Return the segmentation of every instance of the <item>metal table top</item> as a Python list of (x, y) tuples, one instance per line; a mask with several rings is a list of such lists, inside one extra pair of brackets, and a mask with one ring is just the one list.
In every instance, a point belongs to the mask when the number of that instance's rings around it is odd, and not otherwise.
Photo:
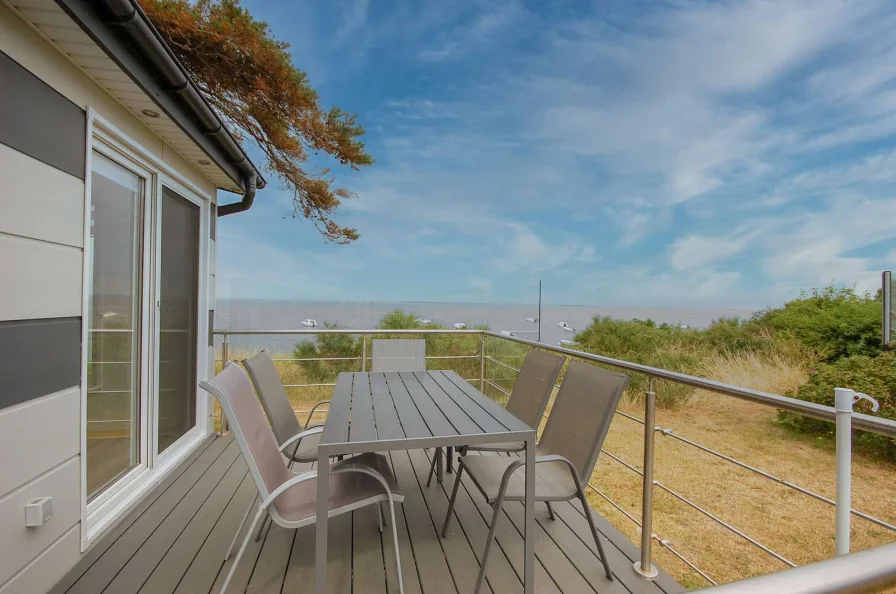
[(526, 425), (452, 371), (431, 370), (423, 372), (343, 372), (338, 377), (319, 447), (330, 455), (395, 450), (419, 449), (440, 446), (459, 446), (534, 439), (536, 430)]

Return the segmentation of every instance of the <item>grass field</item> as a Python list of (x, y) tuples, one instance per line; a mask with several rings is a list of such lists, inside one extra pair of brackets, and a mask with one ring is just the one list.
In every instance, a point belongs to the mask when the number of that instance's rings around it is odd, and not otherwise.
[[(798, 565), (832, 557), (834, 549), (834, 507), (669, 437), (656, 434), (656, 480)], [(824, 496), (834, 498), (835, 461), (832, 441), (798, 435), (778, 423), (774, 409), (711, 393), (694, 392), (678, 407), (657, 410), (657, 424), (679, 435)], [(659, 488), (655, 491), (654, 532), (718, 583), (722, 583), (783, 569), (786, 565)], [(738, 385), (778, 393), (797, 387), (808, 376), (807, 362), (796, 355), (718, 354), (705, 360), (700, 375)], [(896, 525), (896, 508), (893, 504), (896, 481), (896, 464), (858, 455), (853, 460), (853, 507)], [(641, 476), (606, 455), (601, 455), (592, 483), (633, 517), (641, 519)], [(617, 414), (604, 449), (638, 469), (642, 467), (643, 425)], [(708, 585), (707, 581), (667, 550), (654, 542), (654, 561), (690, 589)], [(853, 519), (853, 551), (896, 540), (896, 534), (858, 518)], [(589, 489), (591, 504), (638, 545), (641, 541), (636, 524)], [(305, 412), (317, 401), (331, 397), (331, 387), (289, 388), (294, 409)], [(282, 362), (278, 364), (283, 384), (307, 383), (302, 370), (296, 363)], [(620, 411), (643, 419), (643, 411), (636, 394), (628, 394)], [(451, 361), (439, 361), (448, 369)], [(324, 421), (323, 413), (314, 420)], [(303, 423), (307, 415), (298, 414)]]

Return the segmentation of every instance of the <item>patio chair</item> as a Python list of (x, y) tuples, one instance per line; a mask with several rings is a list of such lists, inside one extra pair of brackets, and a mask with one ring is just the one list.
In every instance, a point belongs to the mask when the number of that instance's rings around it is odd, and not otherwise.
[(288, 440), (294, 440), (294, 446), (286, 454), (293, 463), (309, 463), (316, 462), (318, 457), (317, 449), (323, 424), (311, 425), (312, 416), (317, 408), (331, 401), (325, 400), (316, 403), (309, 414), (304, 427), (300, 425), (281, 380), (273, 360), (267, 350), (262, 350), (260, 353), (243, 361), (257, 393), (278, 443), (282, 445)]
[[(284, 461), (281, 453), (292, 445), (292, 440), (282, 444), (279, 448), (259, 406), (246, 373), (236, 364), (230, 363), (212, 380), (201, 381), (199, 386), (217, 398), (226, 417), (261, 497), (261, 504), (242, 542), (220, 592), (225, 593), (257, 523), (266, 513), (282, 528), (295, 529), (314, 524), (317, 520), (317, 470), (311, 470), (299, 473), (292, 472)], [(380, 454), (363, 454), (332, 465), (330, 471), (328, 518), (369, 505), (376, 505), (382, 532), (382, 518), (379, 504), (388, 500), (399, 585), (399, 592), (404, 594), (394, 511), (394, 501), (404, 501), (387, 460)], [(245, 513), (235, 536), (225, 556), (225, 560), (229, 557), (251, 510), (251, 506)]]
[(425, 344), (424, 339), (373, 339), (372, 344), (372, 371), (381, 372), (426, 371)]
[[(532, 349), (526, 356), (506, 406), (507, 410), (524, 423), (535, 428), (539, 426), (566, 357)], [(525, 449), (523, 442), (512, 442), (462, 448), (462, 454), (466, 454), (467, 450), (502, 452), (518, 452)], [(441, 468), (441, 448), (436, 448), (427, 480), (427, 487), (431, 484), (433, 474), (437, 476), (438, 483), (442, 483)], [(450, 472), (451, 454), (449, 451), (448, 462)]]
[[(567, 371), (538, 446), (535, 462), (535, 501), (562, 502), (578, 498), (581, 502), (608, 579), (613, 578), (583, 487), (590, 478), (623, 391), (629, 380), (628, 376), (578, 362), (571, 362)], [(441, 535), (446, 536), (464, 470), (492, 507), (494, 514), (490, 524), (475, 592), (478, 593), (486, 571), (488, 555), (504, 501), (525, 501), (525, 460), (518, 456), (473, 455), (460, 457), (456, 479)]]

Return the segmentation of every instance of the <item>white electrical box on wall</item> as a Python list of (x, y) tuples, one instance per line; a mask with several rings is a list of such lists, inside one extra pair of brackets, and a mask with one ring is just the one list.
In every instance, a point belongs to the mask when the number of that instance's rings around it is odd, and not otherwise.
[(53, 501), (52, 497), (41, 497), (33, 501), (25, 506), (26, 527), (39, 527), (53, 517)]

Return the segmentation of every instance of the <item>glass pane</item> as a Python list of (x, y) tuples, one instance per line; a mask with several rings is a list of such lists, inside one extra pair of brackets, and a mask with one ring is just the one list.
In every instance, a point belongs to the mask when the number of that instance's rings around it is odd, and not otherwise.
[(92, 498), (139, 462), (139, 406), (141, 283), (141, 233), (144, 194), (142, 178), (98, 153), (92, 155), (93, 170), (91, 180), (91, 230), (88, 256), (91, 274), (89, 290), (87, 400), (87, 496)]
[(197, 380), (196, 375), (199, 264), (199, 234), (200, 208), (168, 188), (164, 188), (162, 198), (161, 243), (159, 371), (159, 402), (158, 449), (160, 453), (195, 425)]

